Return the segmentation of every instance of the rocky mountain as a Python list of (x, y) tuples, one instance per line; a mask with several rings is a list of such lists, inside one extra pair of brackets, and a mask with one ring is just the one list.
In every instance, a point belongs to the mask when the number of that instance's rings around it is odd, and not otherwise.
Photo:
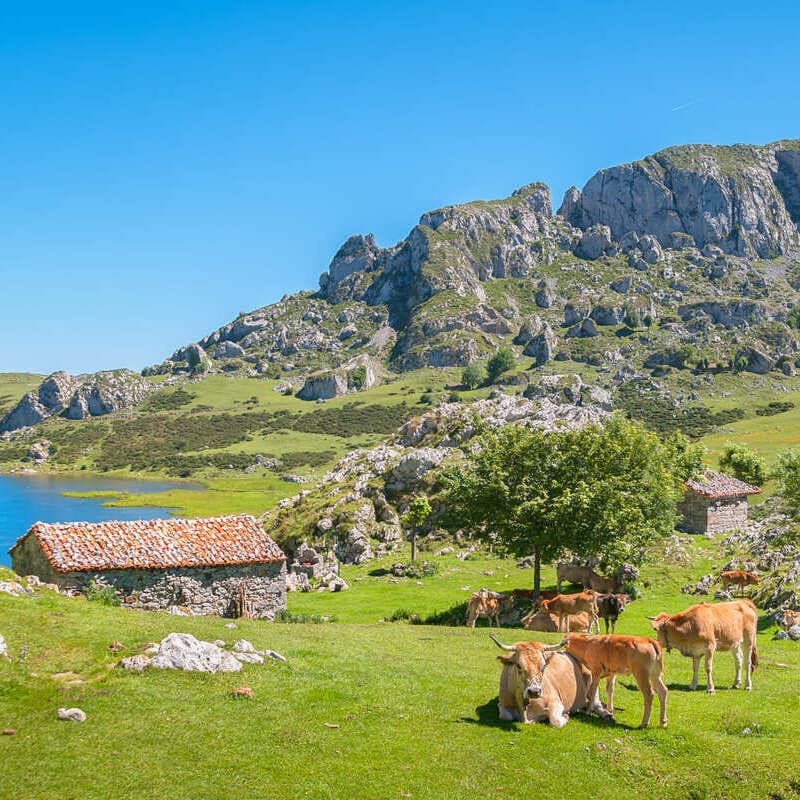
[(570, 189), (554, 215), (547, 185), (527, 184), (502, 200), (473, 202), (426, 212), (404, 240), (389, 248), (378, 247), (372, 235), (353, 235), (344, 243), (321, 278), (319, 291), (300, 293), (242, 316), (148, 370), (152, 373), (217, 370), (281, 376), (302, 397), (314, 399), (356, 390), (385, 370), (401, 372), (424, 367), (465, 366), (504, 345), (515, 347), (520, 358), (530, 357), (532, 370), (554, 359), (593, 364), (629, 374), (680, 368), (690, 361), (709, 368), (794, 371), (798, 352), (797, 319), (792, 314), (800, 285), (800, 139), (763, 146), (689, 146), (669, 148), (637, 162), (599, 171), (582, 190)]
[(63, 372), (57, 372), (47, 377), (34, 392), (26, 393), (13, 409), (0, 422), (0, 434), (35, 425), (52, 416), (61, 416), (75, 421), (105, 415), (121, 409), (133, 407), (143, 401), (156, 386), (129, 370), (117, 370), (96, 373), (78, 378)]

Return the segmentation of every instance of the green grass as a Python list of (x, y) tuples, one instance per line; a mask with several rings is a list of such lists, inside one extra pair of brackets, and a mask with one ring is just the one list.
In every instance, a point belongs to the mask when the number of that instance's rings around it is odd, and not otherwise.
[(4, 373), (0, 372), (0, 418), (6, 414), (21, 398), (24, 394), (37, 388), (45, 376), (31, 373)]
[[(385, 609), (406, 605), (424, 612), (465, 598), (459, 583), (524, 586), (531, 576), (510, 562), (485, 558), (463, 562), (441, 559), (442, 577), (396, 584), (367, 576), (368, 569), (344, 571), (353, 588), (347, 593), (291, 596), (291, 610), (324, 610), (347, 622), (289, 625), (242, 620), (233, 632), (219, 618), (186, 618), (120, 609), (44, 593), (33, 598), (0, 597), (0, 626), (15, 661), (0, 664), (0, 728), (15, 728), (17, 735), (1, 737), (4, 785), (17, 787), (33, 800), (169, 796), (176, 799), (247, 797), (298, 798), (480, 798), (515, 795), (559, 797), (757, 798), (794, 796), (800, 648), (796, 643), (772, 642), (768, 629), (758, 637), (761, 661), (751, 694), (727, 689), (734, 672), (728, 653), (716, 659), (717, 696), (686, 692), (691, 662), (674, 653), (666, 657), (670, 727), (638, 731), (642, 698), (628, 677), (617, 682), (618, 725), (576, 715), (564, 730), (499, 722), (497, 717), (498, 653), (485, 630), (376, 622)], [(107, 650), (112, 640), (124, 642), (124, 656), (176, 629), (207, 640), (243, 638), (285, 654), (289, 662), (245, 667), (239, 674), (210, 676), (154, 671), (134, 675), (112, 667), (118, 657)], [(698, 539), (692, 549), (695, 564), (651, 566), (642, 577), (651, 584), (619, 621), (622, 633), (649, 633), (644, 614), (683, 607), (689, 602), (675, 590), (687, 576), (696, 577), (714, 558), (708, 541)], [(55, 711), (60, 706), (79, 706), (89, 717), (82, 725), (58, 722)], [(555, 641), (558, 636), (503, 630), (503, 641), (533, 638)], [(228, 692), (244, 684), (253, 688), (254, 700), (233, 699)]]

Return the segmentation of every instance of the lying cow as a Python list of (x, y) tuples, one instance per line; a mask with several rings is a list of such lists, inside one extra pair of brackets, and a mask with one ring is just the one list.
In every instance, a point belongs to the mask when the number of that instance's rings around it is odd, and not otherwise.
[[(559, 628), (559, 617), (553, 614), (540, 611), (532, 610), (528, 615), (522, 618), (521, 623), (524, 628), (529, 631), (552, 632), (558, 632)], [(588, 632), (590, 621), (589, 613), (581, 612), (568, 618), (570, 632)]]
[(598, 613), (595, 593), (591, 589), (583, 592), (569, 595), (557, 595), (554, 599), (540, 601), (538, 609), (543, 612), (557, 615), (559, 619), (559, 631), (568, 632), (569, 626), (568, 618), (582, 612), (586, 612), (589, 616), (589, 622), (588, 633), (594, 626), (599, 634), (599, 626)]
[(486, 617), (491, 628), (493, 619), (496, 625), (500, 628), (500, 615), (510, 610), (514, 604), (512, 599), (504, 595), (486, 590), (477, 593), (473, 593), (468, 600), (465, 625), (475, 628), (478, 617)]
[(759, 584), (759, 577), (754, 573), (741, 570), (721, 571), (720, 576), (724, 591), (728, 591), (732, 587), (738, 586), (742, 595), (746, 586)]
[(660, 710), (660, 726), (667, 727), (666, 705), (668, 690), (663, 680), (663, 652), (658, 642), (647, 637), (609, 634), (592, 637), (576, 634), (568, 634), (560, 644), (544, 648), (548, 650), (565, 649), (567, 653), (581, 661), (591, 672), (592, 680), (587, 695), (592, 704), (592, 710), (598, 710), (597, 695), (600, 680), (606, 677), (607, 711), (613, 721), (613, 700), (616, 674), (633, 675), (644, 699), (644, 713), (640, 728), (646, 728), (649, 723), (654, 693), (658, 695)]
[[(516, 604), (525, 601), (532, 604), (534, 599), (534, 590), (530, 589), (515, 589), (510, 593)], [(538, 600), (547, 599), (551, 599), (556, 596), (559, 592), (555, 590), (544, 589), (539, 592)]]
[(567, 723), (570, 713), (581, 710), (585, 707), (591, 681), (591, 673), (572, 656), (564, 653), (548, 652), (542, 642), (518, 642), (511, 646), (502, 644), (490, 633), (490, 637), (505, 653), (497, 658), (502, 665), (500, 681), (498, 710), (501, 720), (529, 723), (547, 720), (553, 727), (560, 728)]
[(661, 613), (654, 617), (648, 617), (661, 645), (669, 652), (675, 647), (684, 656), (693, 658), (693, 677), (690, 689), (697, 689), (700, 658), (704, 656), (707, 678), (707, 692), (713, 694), (715, 690), (712, 673), (714, 652), (731, 650), (735, 661), (735, 679), (732, 688), (739, 688), (741, 681), (742, 660), (744, 655), (746, 675), (745, 688), (748, 692), (752, 689), (751, 674), (758, 662), (756, 639), (758, 613), (755, 606), (748, 598), (724, 603), (695, 605), (675, 614)]
[(598, 594), (596, 598), (598, 610), (598, 616), (604, 620), (605, 624), (605, 633), (609, 633), (609, 621), (611, 624), (611, 632), (614, 633), (617, 620), (627, 604), (631, 602), (630, 596), (626, 594)]

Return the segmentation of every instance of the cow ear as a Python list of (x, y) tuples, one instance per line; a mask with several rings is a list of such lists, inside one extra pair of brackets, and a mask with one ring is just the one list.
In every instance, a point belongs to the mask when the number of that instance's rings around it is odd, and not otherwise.
[(497, 660), (504, 664), (504, 665), (511, 664), (514, 660), (516, 656), (516, 653), (508, 653), (502, 654), (497, 656)]

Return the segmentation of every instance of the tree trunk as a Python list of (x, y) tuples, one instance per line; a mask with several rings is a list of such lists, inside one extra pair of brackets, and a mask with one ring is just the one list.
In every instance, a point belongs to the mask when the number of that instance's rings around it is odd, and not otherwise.
[(411, 553), (411, 563), (415, 562), (416, 558), (417, 550), (416, 544), (417, 534), (415, 530), (410, 533)]
[(535, 545), (533, 550), (534, 560), (534, 573), (533, 596), (533, 601), (534, 603), (538, 602), (540, 591), (540, 582), (541, 560), (540, 551), (538, 545)]

